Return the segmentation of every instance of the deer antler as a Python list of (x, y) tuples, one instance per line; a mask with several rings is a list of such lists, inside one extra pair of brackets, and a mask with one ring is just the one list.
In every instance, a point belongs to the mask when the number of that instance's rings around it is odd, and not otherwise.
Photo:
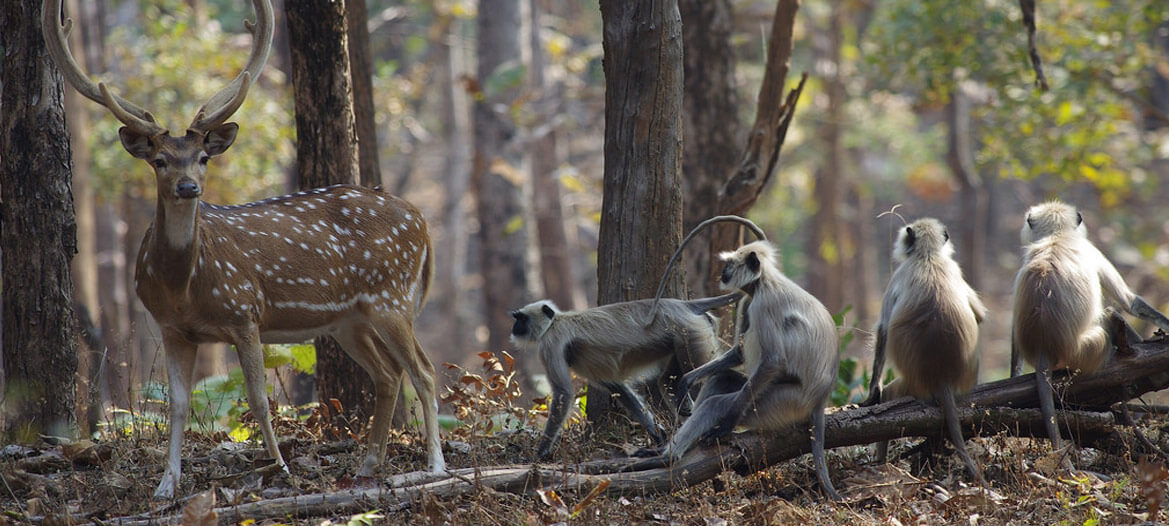
[(152, 137), (166, 133), (166, 129), (159, 125), (152, 114), (118, 95), (110, 93), (102, 83), (94, 83), (82, 70), (69, 51), (67, 37), (72, 28), (72, 20), (66, 18), (63, 24), (59, 22), (61, 10), (61, 0), (45, 0), (42, 9), (42, 28), (48, 53), (61, 71), (66, 81), (84, 96), (108, 108), (125, 125), (142, 134)]
[(230, 83), (210, 98), (199, 111), (188, 129), (200, 133), (204, 133), (224, 122), (240, 107), (252, 82), (258, 78), (270, 54), (274, 28), (274, 12), (269, 0), (253, 0), (258, 22), (253, 24), (245, 20), (245, 27), (253, 36), (253, 46), (244, 70)]

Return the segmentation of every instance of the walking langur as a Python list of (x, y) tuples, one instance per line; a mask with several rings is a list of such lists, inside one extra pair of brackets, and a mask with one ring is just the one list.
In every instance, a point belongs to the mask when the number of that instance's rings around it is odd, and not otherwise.
[[(644, 325), (656, 300), (641, 300), (611, 304), (579, 311), (559, 311), (551, 301), (540, 301), (511, 312), (514, 322), (510, 340), (519, 348), (537, 348), (546, 369), (552, 390), (549, 419), (537, 450), (537, 459), (547, 459), (566, 419), (573, 394), (570, 370), (618, 395), (619, 402), (647, 431), (657, 444), (664, 442), (665, 436), (640, 397), (633, 389), (633, 384), (660, 377), (665, 370), (681, 375), (710, 360), (719, 347), (716, 321), (707, 311), (733, 303), (743, 296), (739, 292), (715, 297), (695, 300), (661, 299), (654, 322)], [(688, 397), (688, 393), (674, 389), (674, 395), (679, 404)]]
[[(1011, 377), (1021, 373), (1020, 357), (1034, 366), (1041, 410), (1049, 437), (1057, 448), (1062, 441), (1055, 415), (1050, 373), (1053, 369), (1063, 367), (1081, 374), (1091, 373), (1105, 363), (1111, 354), (1112, 337), (1105, 324), (1110, 318), (1126, 326), (1114, 307), (1146, 320), (1169, 332), (1169, 319), (1131, 291), (1115, 267), (1088, 239), (1082, 216), (1074, 207), (1057, 200), (1030, 207), (1021, 231), (1024, 248), (1023, 264), (1016, 278), (1012, 334)], [(1140, 342), (1140, 336), (1127, 327), (1129, 340)]]
[(829, 478), (824, 455), (824, 406), (836, 383), (839, 339), (831, 315), (819, 301), (785, 276), (778, 268), (775, 246), (765, 241), (756, 241), (719, 256), (726, 263), (719, 283), (724, 290), (739, 290), (750, 296), (740, 307), (740, 342), (718, 358), (684, 375), (678, 388), (685, 391), (696, 382), (706, 380), (692, 413), (660, 453), (673, 464), (700, 441), (727, 436), (738, 426), (761, 431), (780, 429), (811, 417), (813, 430), (812, 451), (818, 477), (825, 492), (834, 500), (841, 500)]
[[(881, 382), (887, 350), (898, 377), (884, 394), (884, 400), (906, 395), (923, 400), (933, 398), (940, 403), (949, 437), (972, 476), (985, 486), (986, 482), (980, 469), (974, 464), (965, 447), (963, 435), (958, 422), (955, 395), (967, 393), (977, 382), (979, 360), (977, 352), (978, 328), (987, 311), (976, 292), (964, 280), (961, 269), (952, 257), (954, 250), (944, 225), (935, 219), (923, 217), (901, 229), (893, 249), (893, 260), (898, 263), (886, 290), (877, 327), (869, 398), (862, 405), (874, 405), (883, 400)], [(878, 445), (878, 459), (884, 461), (888, 441)]]

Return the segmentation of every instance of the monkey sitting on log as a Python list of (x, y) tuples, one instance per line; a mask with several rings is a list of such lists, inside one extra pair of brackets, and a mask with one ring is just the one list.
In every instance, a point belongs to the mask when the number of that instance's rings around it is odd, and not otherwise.
[[(968, 392), (977, 382), (979, 357), (977, 353), (978, 327), (987, 312), (977, 293), (964, 280), (960, 267), (952, 258), (953, 248), (944, 225), (935, 219), (923, 217), (901, 230), (894, 245), (893, 258), (898, 264), (886, 290), (877, 327), (869, 398), (861, 405), (872, 405), (884, 400), (906, 395), (922, 400), (933, 398), (940, 403), (949, 438), (971, 474), (983, 486), (987, 485), (980, 469), (974, 464), (965, 447), (963, 435), (958, 422), (955, 395)], [(899, 376), (882, 396), (881, 380), (883, 373), (886, 349)], [(888, 441), (878, 444), (878, 460), (884, 462)]]
[[(1056, 200), (1029, 208), (1021, 232), (1021, 239), (1025, 247), (1022, 267), (1015, 279), (1012, 334), (1011, 377), (1021, 374), (1020, 357), (1035, 367), (1040, 407), (1053, 447), (1060, 447), (1062, 440), (1055, 416), (1050, 371), (1062, 367), (1080, 374), (1092, 373), (1109, 359), (1114, 337), (1126, 337), (1131, 341), (1141, 342), (1139, 335), (1124, 322), (1114, 307), (1146, 320), (1169, 332), (1169, 320), (1129, 288), (1115, 267), (1088, 238), (1082, 215), (1072, 206)], [(1125, 335), (1113, 334), (1105, 328), (1105, 322), (1124, 327)]]
[[(757, 241), (720, 255), (725, 264), (719, 284), (725, 290), (740, 290), (749, 296), (740, 307), (739, 343), (716, 359), (684, 375), (677, 389), (688, 391), (691, 384), (706, 380), (692, 413), (660, 453), (669, 463), (676, 463), (698, 442), (727, 436), (738, 426), (760, 431), (775, 430), (811, 418), (813, 432), (811, 443), (816, 472), (824, 491), (834, 500), (841, 500), (829, 477), (824, 456), (824, 406), (835, 385), (837, 375), (839, 338), (832, 317), (822, 303), (789, 279), (779, 270), (774, 246), (766, 241)], [(644, 449), (638, 456), (649, 456), (659, 452)]]
[[(664, 299), (621, 302), (579, 311), (559, 311), (551, 301), (538, 301), (510, 313), (515, 320), (510, 339), (519, 348), (537, 348), (546, 369), (552, 390), (549, 418), (537, 450), (537, 459), (550, 459), (552, 447), (564, 424), (573, 395), (570, 370), (618, 395), (618, 400), (631, 416), (643, 426), (657, 445), (664, 442), (666, 436), (633, 388), (634, 384), (658, 378), (667, 370), (681, 375), (709, 361), (718, 348), (717, 323), (707, 311), (733, 303), (742, 297), (738, 292), (715, 297), (695, 300)], [(674, 388), (675, 399), (681, 404), (689, 398), (688, 393)], [(644, 324), (656, 302), (657, 312), (651, 324)]]

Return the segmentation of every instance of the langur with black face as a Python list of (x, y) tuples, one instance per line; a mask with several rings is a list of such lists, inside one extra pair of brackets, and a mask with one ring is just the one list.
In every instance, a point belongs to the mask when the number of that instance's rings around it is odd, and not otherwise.
[(777, 430), (812, 417), (812, 451), (818, 477), (824, 491), (834, 500), (841, 500), (829, 478), (824, 455), (824, 406), (835, 385), (837, 375), (839, 338), (832, 317), (822, 303), (785, 276), (778, 268), (775, 246), (766, 241), (757, 241), (720, 255), (725, 264), (720, 285), (725, 290), (741, 290), (749, 296), (740, 307), (739, 343), (716, 359), (684, 375), (678, 389), (687, 391), (695, 382), (706, 381), (691, 414), (661, 452), (668, 462), (675, 463), (700, 441), (726, 436), (739, 426), (755, 430)]
[(1105, 363), (1111, 354), (1113, 336), (1105, 327), (1106, 322), (1124, 326), (1130, 341), (1140, 341), (1139, 335), (1129, 327), (1113, 308), (1118, 308), (1152, 323), (1163, 330), (1169, 331), (1169, 319), (1131, 291), (1115, 267), (1088, 239), (1082, 215), (1073, 207), (1057, 200), (1034, 206), (1028, 210), (1021, 234), (1024, 250), (1023, 265), (1016, 277), (1012, 334), (1011, 377), (1021, 374), (1020, 357), (1034, 366), (1041, 410), (1049, 437), (1055, 447), (1060, 447), (1062, 439), (1055, 417), (1050, 371), (1061, 366), (1079, 374), (1091, 373)]
[[(549, 418), (536, 457), (542, 461), (550, 458), (552, 448), (565, 422), (573, 395), (570, 370), (618, 395), (618, 401), (647, 431), (656, 444), (664, 442), (665, 436), (633, 386), (660, 378), (668, 371), (680, 376), (709, 361), (718, 348), (717, 322), (707, 311), (733, 303), (743, 296), (739, 292), (716, 297), (694, 300), (664, 299), (621, 302), (579, 311), (559, 311), (551, 301), (540, 301), (511, 312), (514, 322), (510, 340), (519, 348), (536, 348), (545, 366), (552, 389)], [(688, 392), (674, 388), (675, 380), (666, 382), (680, 406), (690, 399)], [(652, 322), (646, 325), (656, 301), (657, 312)]]
[[(987, 312), (976, 292), (964, 280), (960, 266), (952, 259), (953, 247), (943, 224), (931, 217), (915, 221), (901, 230), (894, 245), (893, 258), (898, 265), (891, 278), (883, 299), (880, 320), (877, 327), (869, 398), (861, 405), (872, 405), (881, 401), (907, 395), (923, 400), (934, 398), (940, 403), (948, 436), (972, 475), (985, 487), (986, 481), (966, 450), (963, 435), (958, 422), (955, 395), (968, 392), (976, 383), (978, 371), (978, 327)], [(882, 395), (881, 385), (886, 350), (899, 376)], [(884, 462), (888, 441), (878, 444), (878, 460)]]

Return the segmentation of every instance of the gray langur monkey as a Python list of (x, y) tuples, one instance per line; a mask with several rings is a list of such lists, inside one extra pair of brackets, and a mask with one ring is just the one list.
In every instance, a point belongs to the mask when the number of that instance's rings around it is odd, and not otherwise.
[[(538, 301), (510, 313), (515, 320), (511, 334), (512, 343), (519, 348), (537, 348), (548, 375), (552, 390), (549, 418), (537, 450), (537, 459), (547, 459), (566, 419), (573, 394), (570, 370), (618, 395), (619, 402), (647, 431), (656, 444), (664, 442), (665, 436), (640, 397), (632, 388), (632, 384), (662, 376), (664, 371), (674, 371), (681, 375), (709, 361), (719, 347), (716, 320), (706, 311), (734, 303), (743, 295), (734, 293), (715, 297), (695, 300), (661, 299), (654, 322), (644, 325), (655, 300), (641, 300), (611, 304), (579, 311), (559, 311), (551, 301)], [(689, 397), (687, 392), (674, 389), (675, 400), (681, 405)]]
[(1117, 270), (1088, 238), (1082, 215), (1072, 206), (1056, 200), (1031, 207), (1028, 211), (1021, 232), (1024, 253), (1022, 266), (1015, 279), (1012, 333), (1011, 377), (1021, 374), (1020, 357), (1034, 366), (1041, 411), (1049, 437), (1055, 447), (1060, 447), (1062, 440), (1055, 417), (1050, 371), (1059, 367), (1085, 374), (1093, 372), (1106, 362), (1111, 354), (1112, 335), (1104, 326), (1110, 320), (1124, 326), (1129, 340), (1140, 342), (1140, 338), (1113, 308), (1118, 308), (1169, 331), (1169, 319), (1131, 291)]
[(670, 463), (676, 462), (698, 442), (727, 436), (738, 426), (762, 431), (779, 429), (811, 417), (813, 432), (811, 443), (816, 472), (824, 491), (834, 500), (841, 499), (829, 479), (824, 452), (824, 406), (835, 385), (838, 369), (839, 338), (832, 317), (822, 303), (785, 276), (778, 267), (775, 247), (767, 241), (757, 241), (719, 255), (725, 265), (719, 284), (725, 290), (740, 290), (749, 296), (740, 307), (740, 342), (716, 359), (684, 375), (677, 389), (688, 391), (691, 384), (705, 380), (692, 413), (660, 453)]
[[(872, 405), (882, 401), (882, 380), (886, 351), (899, 375), (884, 394), (884, 400), (906, 395), (922, 400), (933, 398), (940, 403), (949, 438), (971, 474), (983, 486), (987, 485), (984, 477), (967, 452), (957, 415), (955, 395), (968, 392), (977, 382), (979, 360), (977, 349), (979, 326), (987, 311), (978, 295), (964, 279), (961, 269), (952, 257), (954, 250), (944, 225), (935, 219), (923, 218), (908, 225), (900, 231), (893, 249), (893, 259), (898, 265), (892, 275), (883, 299), (880, 318), (877, 327), (869, 398), (861, 405)], [(878, 444), (878, 460), (884, 462), (888, 441)]]

